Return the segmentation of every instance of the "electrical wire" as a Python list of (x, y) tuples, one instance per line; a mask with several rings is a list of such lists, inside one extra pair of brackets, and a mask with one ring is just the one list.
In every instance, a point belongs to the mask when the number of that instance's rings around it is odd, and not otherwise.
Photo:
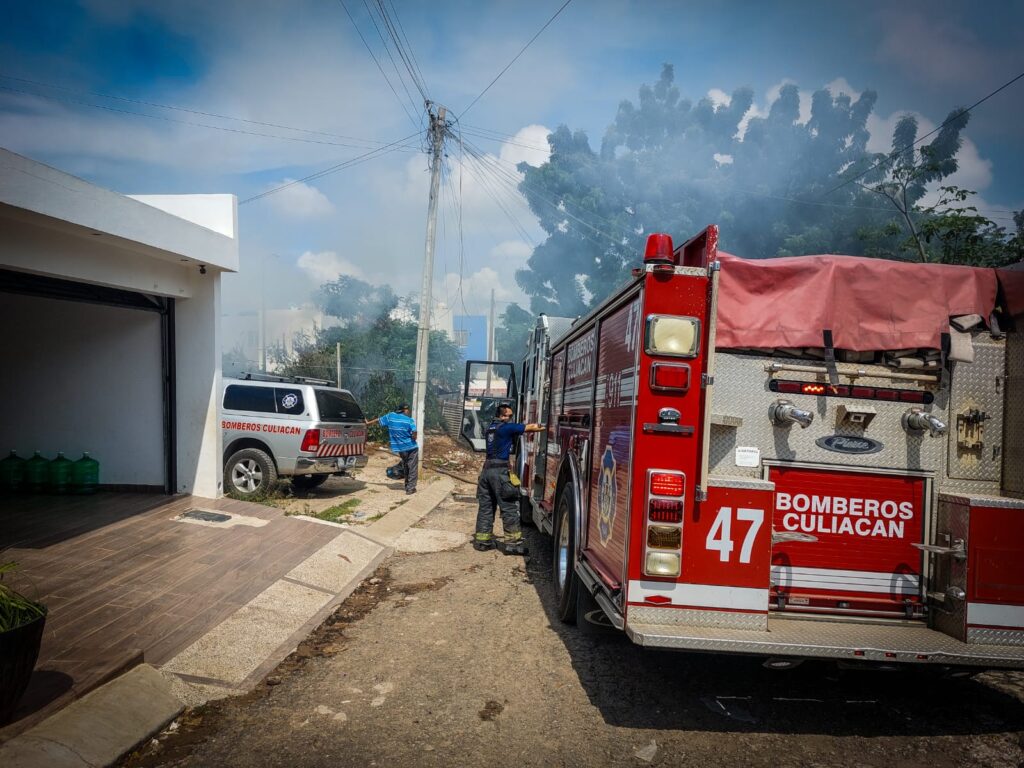
[(370, 47), (346, 5), (344, 0), (338, 0), (352, 24), (375, 64), (379, 70), (407, 116), (413, 124), (418, 128), (422, 126), (422, 122), (418, 123), (409, 112), (401, 98), (391, 82), (377, 58)]
[(522, 55), (529, 47), (564, 10), (568, 6), (572, 0), (566, 0), (560, 8), (555, 13), (527, 43), (523, 47), (516, 55), (473, 100), (459, 115), (460, 118), (466, 114), (487, 92), (497, 81)]
[[(368, 15), (382, 44), (382, 46), (390, 61), (397, 77), (412, 107), (414, 112), (419, 113), (419, 108), (415, 100), (407, 87), (405, 79), (401, 73), (381, 30), (369, 5), (367, 0), (362, 0)], [(422, 127), (422, 114), (420, 124)]]
[[(335, 146), (358, 149), (368, 149), (365, 145), (347, 143), (265, 133), (180, 119), (130, 110), (64, 97), (32, 92), (0, 84), (0, 90), (19, 93), (43, 99), (91, 107), (115, 113), (142, 117), (170, 123), (217, 130), (234, 134), (244, 135), (303, 143), (330, 146)], [(404, 147), (403, 149), (419, 149), (415, 147)]]
[[(177, 111), (201, 116), (233, 121), (249, 124), (360, 142), (372, 145), (382, 145), (384, 142), (345, 135), (269, 122), (231, 116), (178, 106), (82, 89), (76, 89), (65, 86), (17, 77), (0, 73), (0, 78), (34, 86), (46, 88), (157, 108)], [(27, 91), (16, 91), (45, 98), (52, 98), (45, 95)], [(145, 113), (132, 113), (148, 117)], [(4, 90), (16, 90), (10, 88)], [(86, 106), (97, 106), (91, 104)]]
[(360, 155), (299, 179), (287, 183), (240, 201), (239, 205), (255, 201), (276, 193), (297, 184), (320, 178), (340, 170), (345, 169), (382, 155), (388, 154), (398, 146), (412, 138), (420, 134), (417, 132), (385, 146)]
[(826, 196), (858, 180), (885, 163), (893, 161), (900, 156), (911, 150), (923, 141), (941, 130), (952, 122), (969, 113), (976, 107), (988, 100), (1024, 77), (1024, 71), (1017, 75), (968, 107), (957, 111), (935, 129), (925, 134), (909, 145), (882, 158), (862, 172), (827, 190), (822, 196)]
[(411, 53), (411, 46), (406, 38), (404, 43), (383, 0), (375, 0), (378, 12), (396, 50), (404, 64), (411, 80), (419, 92), (423, 102), (429, 101), (425, 85), (418, 70), (418, 66), (414, 66), (414, 58)]
[(404, 41), (412, 66), (416, 74), (416, 81), (425, 99), (428, 97), (426, 95), (429, 90), (414, 53), (413, 48), (406, 33), (400, 17), (394, 3), (388, 0), (391, 10), (391, 14), (397, 24), (400, 36)]

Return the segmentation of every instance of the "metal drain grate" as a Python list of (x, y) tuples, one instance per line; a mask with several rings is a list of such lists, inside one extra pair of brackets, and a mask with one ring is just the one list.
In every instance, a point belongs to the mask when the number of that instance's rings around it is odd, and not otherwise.
[(231, 520), (231, 515), (229, 515), (205, 510), (191, 509), (179, 516), (182, 518), (197, 520), (214, 523), (222, 523)]

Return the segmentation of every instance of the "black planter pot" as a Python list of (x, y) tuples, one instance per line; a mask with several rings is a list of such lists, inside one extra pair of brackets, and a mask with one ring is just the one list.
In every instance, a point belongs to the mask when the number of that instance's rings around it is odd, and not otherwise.
[(9, 722), (13, 716), (19, 701), (28, 685), (39, 653), (46, 617), (45, 613), (34, 620), (6, 632), (0, 633), (0, 725)]

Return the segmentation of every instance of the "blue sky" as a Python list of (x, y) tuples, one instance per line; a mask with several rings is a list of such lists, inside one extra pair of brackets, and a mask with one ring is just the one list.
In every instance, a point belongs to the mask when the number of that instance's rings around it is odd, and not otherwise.
[[(0, 145), (125, 194), (231, 192), (243, 200), (418, 131), (422, 109), (407, 99), (361, 0), (344, 1), (414, 119), (407, 115), (361, 41), (340, 0), (266, 0), (156, 3), (145, 0), (7, 0), (0, 35)], [(673, 63), (682, 95), (695, 101), (749, 85), (756, 94), (755, 109), (765, 111), (782, 83), (796, 82), (806, 99), (819, 87), (879, 93), (872, 121), (872, 148), (886, 149), (895, 119), (910, 111), (928, 128), (939, 124), (953, 107), (969, 105), (1024, 70), (1020, 33), (1024, 26), (1024, 2), (984, 2), (976, 11), (956, 2), (608, 2), (575, 0), (461, 120), (515, 138), (515, 144), (466, 136), (499, 163), (543, 162), (544, 134), (561, 123), (587, 132), (596, 148), (621, 99), (633, 99), (640, 84), (655, 82), (664, 62)], [(257, 307), (264, 261), (269, 306), (297, 305), (321, 282), (343, 271), (407, 294), (419, 288), (428, 180), (427, 161), (415, 141), (397, 151), (239, 207), (243, 272), (224, 281), (228, 311)], [(512, 278), (543, 234), (509, 185), (468, 171), (459, 179), (457, 146), (448, 150), (453, 176), (442, 197), (434, 297), (462, 310), (483, 312), (492, 287), (502, 303), (523, 298)], [(563, 2), (386, 2), (396, 10), (432, 98), (458, 113), (470, 103)], [(1024, 206), (1024, 86), (1023, 79), (973, 112), (957, 182), (977, 191), (995, 219)], [(281, 128), (223, 119), (217, 115), (275, 124)]]

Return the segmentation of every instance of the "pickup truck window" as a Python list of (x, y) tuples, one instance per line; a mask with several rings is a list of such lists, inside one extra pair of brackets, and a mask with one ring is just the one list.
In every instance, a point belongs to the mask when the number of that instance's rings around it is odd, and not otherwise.
[(343, 391), (335, 391), (316, 389), (315, 394), (321, 421), (333, 422), (355, 422), (362, 423), (365, 417), (360, 407), (351, 394)]

